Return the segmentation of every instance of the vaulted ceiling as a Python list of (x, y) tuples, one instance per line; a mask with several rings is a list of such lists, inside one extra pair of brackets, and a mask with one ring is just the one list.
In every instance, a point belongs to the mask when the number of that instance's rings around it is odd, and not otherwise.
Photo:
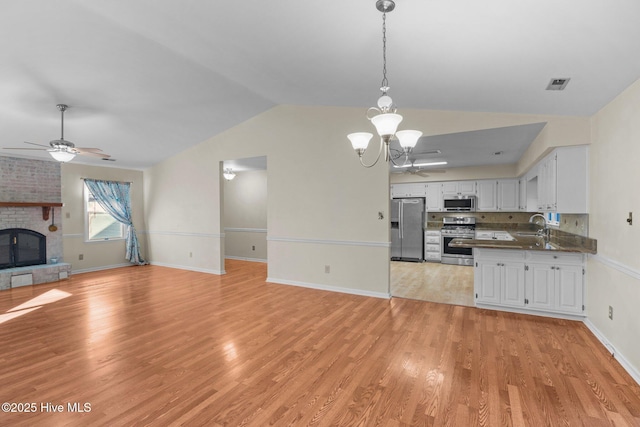
[[(145, 168), (279, 104), (369, 107), (376, 102), (381, 79), (381, 14), (375, 9), (375, 0), (353, 0), (331, 3), (294, 0), (225, 2), (197, 0), (112, 0), (99, 2), (76, 0), (19, 0), (0, 4), (0, 39), (4, 40), (0, 62), (0, 148), (24, 146), (23, 141), (45, 144), (61, 135), (57, 103), (69, 104), (65, 119), (65, 138), (82, 147), (99, 147), (114, 157), (118, 167)], [(640, 77), (640, 2), (629, 0), (596, 1), (504, 0), (397, 0), (396, 10), (387, 15), (388, 76), (392, 95), (401, 108), (571, 115), (592, 115)], [(565, 91), (545, 91), (550, 78), (571, 77)], [(25, 155), (47, 156), (46, 152), (1, 151), (0, 155)], [(98, 159), (77, 159), (93, 164), (106, 164)]]

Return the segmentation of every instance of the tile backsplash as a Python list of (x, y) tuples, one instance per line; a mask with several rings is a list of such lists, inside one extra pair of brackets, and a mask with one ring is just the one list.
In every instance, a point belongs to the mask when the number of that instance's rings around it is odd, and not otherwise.
[[(477, 225), (486, 224), (502, 224), (510, 226), (517, 224), (521, 224), (528, 223), (530, 217), (537, 212), (488, 212), (458, 213), (429, 212), (427, 215), (427, 224), (429, 229), (438, 229), (442, 227), (442, 222), (444, 217), (475, 217)], [(561, 214), (560, 223), (559, 227), (551, 227), (570, 233), (588, 237), (588, 214)]]

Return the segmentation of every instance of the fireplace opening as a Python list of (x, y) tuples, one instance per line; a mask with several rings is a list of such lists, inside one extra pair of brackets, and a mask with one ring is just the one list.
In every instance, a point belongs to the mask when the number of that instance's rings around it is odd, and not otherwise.
[(43, 264), (46, 264), (46, 236), (42, 234), (32, 230), (17, 228), (0, 230), (0, 269)]

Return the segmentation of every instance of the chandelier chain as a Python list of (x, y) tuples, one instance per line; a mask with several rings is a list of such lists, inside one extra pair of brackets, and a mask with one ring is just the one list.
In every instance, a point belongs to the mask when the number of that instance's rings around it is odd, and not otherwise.
[(386, 63), (387, 65), (386, 56), (386, 12), (384, 12), (382, 18), (383, 22), (382, 29), (383, 38), (382, 36), (383, 46), (383, 77), (381, 87), (382, 92), (386, 95), (388, 89), (388, 85)]

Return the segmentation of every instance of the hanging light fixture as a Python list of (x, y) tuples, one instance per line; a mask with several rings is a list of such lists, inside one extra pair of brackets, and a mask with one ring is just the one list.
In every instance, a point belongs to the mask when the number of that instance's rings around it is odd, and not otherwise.
[[(390, 161), (396, 165), (396, 160), (404, 155), (404, 162), (408, 160), (409, 155), (423, 132), (415, 130), (407, 130), (397, 131), (398, 126), (403, 119), (401, 115), (396, 113), (397, 109), (391, 98), (387, 93), (389, 89), (386, 68), (386, 13), (394, 10), (395, 4), (393, 0), (378, 0), (375, 7), (382, 13), (383, 55), (383, 76), (381, 88), (382, 94), (377, 103), (377, 107), (372, 107), (367, 110), (367, 118), (373, 123), (380, 138), (380, 146), (378, 154), (374, 162), (366, 165), (363, 160), (363, 156), (374, 134), (367, 132), (352, 133), (347, 136), (358, 156), (362, 166), (369, 168), (375, 165), (379, 160), (384, 149), (386, 162)], [(403, 153), (397, 154), (391, 153), (390, 142), (394, 137), (398, 139)]]
[(223, 173), (223, 175), (224, 179), (229, 180), (229, 181), (234, 179), (236, 175), (232, 170), (231, 168), (226, 168)]

